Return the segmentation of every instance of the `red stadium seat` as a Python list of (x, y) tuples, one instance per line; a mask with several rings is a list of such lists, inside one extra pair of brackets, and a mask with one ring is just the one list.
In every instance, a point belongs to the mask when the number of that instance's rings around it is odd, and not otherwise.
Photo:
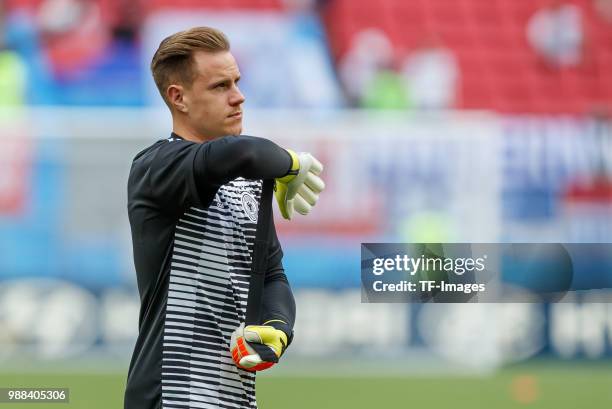
[(582, 66), (557, 72), (545, 67), (526, 41), (526, 23), (535, 12), (548, 4), (548, 0), (379, 0), (374, 3), (348, 0), (335, 0), (328, 5), (324, 16), (333, 55), (338, 59), (346, 50), (354, 33), (374, 25), (387, 32), (399, 55), (413, 48), (428, 35), (435, 34), (457, 54), (462, 72), (461, 99), (459, 107), (474, 109), (496, 109), (503, 112), (587, 113), (593, 105), (603, 102), (612, 102), (612, 55), (612, 25), (603, 23), (595, 13), (590, 0), (571, 0), (583, 10), (589, 36), (592, 42), (591, 51), (593, 55)]

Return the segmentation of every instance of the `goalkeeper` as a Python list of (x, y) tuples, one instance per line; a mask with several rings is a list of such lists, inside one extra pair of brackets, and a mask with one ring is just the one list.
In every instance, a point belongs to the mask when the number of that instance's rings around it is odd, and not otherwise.
[(242, 104), (245, 100), (238, 87), (240, 74), (224, 34), (212, 28), (198, 27), (169, 36), (159, 46), (151, 65), (154, 80), (172, 115), (173, 131), (169, 137), (156, 142), (135, 156), (128, 180), (128, 208), (138, 286), (141, 300), (138, 336), (129, 369), (124, 405), (126, 409), (191, 408), (256, 408), (255, 371), (265, 369), (276, 363), (291, 342), (295, 317), (295, 302), (282, 265), (282, 250), (275, 231), (273, 219), (261, 221), (269, 224), (269, 232), (261, 325), (244, 325), (251, 266), (263, 180), (275, 179), (275, 193), (281, 216), (291, 220), (296, 213), (309, 214), (324, 186), (319, 176), (323, 166), (310, 155), (286, 150), (265, 139), (242, 135)]

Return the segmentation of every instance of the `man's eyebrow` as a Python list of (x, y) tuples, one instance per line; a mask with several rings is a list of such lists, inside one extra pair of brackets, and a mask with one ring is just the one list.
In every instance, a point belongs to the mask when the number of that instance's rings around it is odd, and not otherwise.
[(211, 81), (209, 86), (212, 87), (233, 81), (237, 83), (240, 81), (241, 77), (242, 76), (238, 75), (235, 77), (221, 77), (214, 79)]

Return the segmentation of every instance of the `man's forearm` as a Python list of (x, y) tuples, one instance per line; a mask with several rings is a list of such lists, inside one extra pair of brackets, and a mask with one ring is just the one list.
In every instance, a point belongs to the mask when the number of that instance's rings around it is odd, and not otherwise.
[(249, 179), (272, 179), (285, 176), (290, 170), (292, 163), (291, 155), (285, 150), (271, 141), (266, 139), (249, 136), (227, 136), (204, 144), (200, 147), (195, 159), (195, 168), (197, 176), (203, 178), (213, 184), (221, 185), (238, 177)]
[[(277, 323), (274, 326), (284, 331), (289, 337), (291, 335), (295, 321), (296, 313), (296, 306), (294, 296), (284, 273), (282, 271), (273, 275), (274, 279), (267, 280), (264, 287), (262, 324), (276, 320)], [(285, 324), (278, 323), (280, 321)]]

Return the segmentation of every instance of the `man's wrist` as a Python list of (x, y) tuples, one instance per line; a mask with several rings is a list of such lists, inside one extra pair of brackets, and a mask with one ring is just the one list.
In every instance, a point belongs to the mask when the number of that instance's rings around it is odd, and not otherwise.
[(299, 172), (300, 168), (299, 158), (297, 154), (293, 151), (287, 148), (286, 151), (289, 155), (291, 161), (289, 169), (287, 174), (280, 178), (277, 178), (277, 181), (284, 183), (288, 183), (296, 177)]

